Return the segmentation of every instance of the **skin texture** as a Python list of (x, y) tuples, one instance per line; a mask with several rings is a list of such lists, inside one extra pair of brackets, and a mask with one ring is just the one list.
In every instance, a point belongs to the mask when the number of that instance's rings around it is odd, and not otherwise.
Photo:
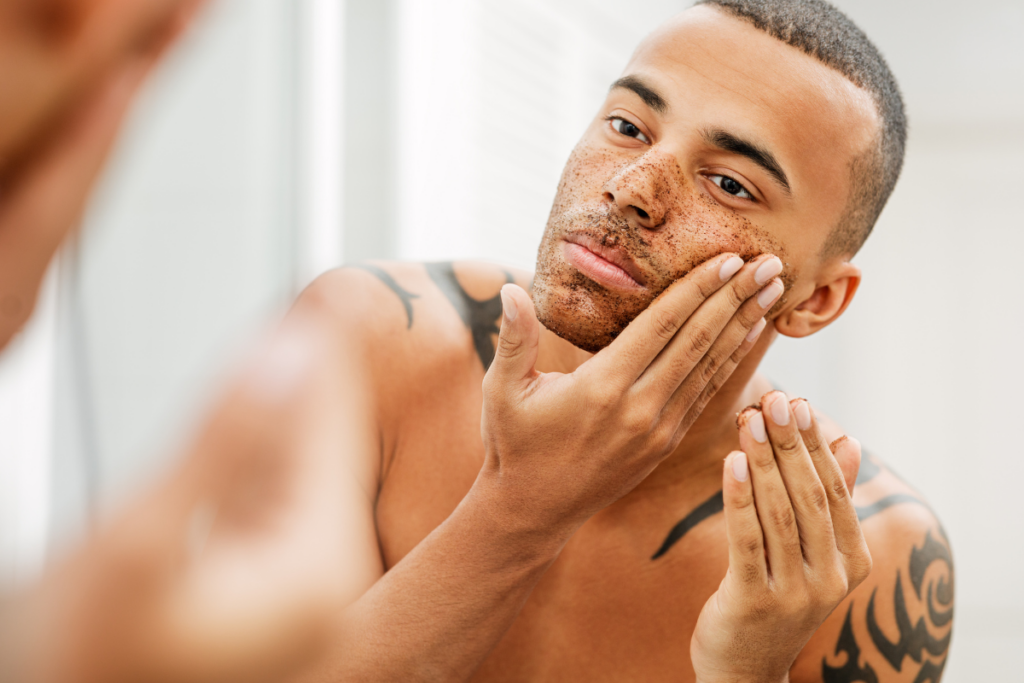
[[(808, 336), (833, 322), (855, 295), (861, 273), (844, 258), (822, 259), (822, 245), (848, 203), (851, 163), (874, 139), (879, 121), (867, 95), (816, 61), (736, 20), (699, 7), (670, 22), (642, 44), (623, 74), (638, 77), (661, 94), (667, 107), (652, 107), (632, 89), (614, 88), (567, 164), (539, 254), (536, 274), (512, 273), (533, 298), (508, 287), (497, 355), (485, 378), (480, 327), (470, 327), (427, 268), (414, 264), (375, 264), (387, 277), (364, 270), (338, 271), (320, 279), (301, 304), (326, 310), (355, 335), (370, 382), (363, 390), (373, 407), (380, 473), (373, 505), (385, 584), (416, 572), (423, 585), (441, 585), (462, 574), (458, 561), (468, 556), (490, 568), (457, 595), (458, 607), (407, 594), (424, 615), (407, 624), (375, 630), (371, 639), (389, 657), (361, 677), (344, 642), (352, 626), (338, 625), (337, 651), (300, 680), (321, 681), (360, 679), (515, 681), (938, 681), (951, 629), (952, 563), (938, 523), (921, 498), (873, 458), (867, 460), (870, 480), (845, 499), (856, 464), (859, 448), (849, 439), (827, 448), (843, 432), (824, 417), (814, 439), (773, 422), (765, 411), (772, 448), (753, 444), (747, 419), (737, 432), (736, 415), (751, 403), (775, 403), (756, 367), (777, 335)], [(754, 344), (737, 348), (736, 365), (684, 366), (682, 357), (728, 338), (729, 330), (695, 314), (654, 358), (633, 348), (636, 328), (679, 330), (677, 293), (709, 260), (727, 253), (763, 260), (766, 251), (781, 257), (786, 295), (766, 313), (770, 323)], [(507, 593), (516, 604), (493, 603), (505, 588), (494, 556), (517, 567), (507, 544), (474, 535), (471, 546), (451, 529), (495, 492), (512, 491), (498, 514), (510, 528), (567, 525), (572, 530), (540, 571), (520, 574), (532, 590)], [(789, 178), (788, 192), (757, 164), (708, 142), (707, 128), (721, 128), (770, 150)], [(465, 296), (490, 302), (508, 281), (503, 269), (462, 262), (451, 267)], [(632, 277), (596, 276), (577, 265), (566, 239), (586, 243), (591, 256), (631, 260)], [(665, 382), (685, 396), (689, 379), (724, 372), (724, 381), (685, 411), (664, 403)], [(424, 617), (429, 613), (464, 619), (472, 603), (501, 617), (470, 622), (471, 639)], [(677, 524), (719, 494), (724, 514), (709, 513), (653, 560)], [(443, 538), (452, 559), (444, 571), (424, 561)], [(729, 476), (740, 448), (752, 465), (745, 484)], [(366, 611), (398, 609), (373, 593), (356, 602)], [(754, 202), (725, 193), (723, 175), (743, 185)], [(764, 562), (757, 571), (744, 571), (744, 554)], [(771, 477), (783, 497), (759, 493)], [(631, 122), (638, 134), (606, 119), (612, 115)], [(630, 385), (638, 362), (652, 370)], [(733, 307), (741, 312), (753, 299), (738, 298)], [(909, 581), (914, 556), (920, 581)], [(756, 323), (738, 312), (746, 330)]]

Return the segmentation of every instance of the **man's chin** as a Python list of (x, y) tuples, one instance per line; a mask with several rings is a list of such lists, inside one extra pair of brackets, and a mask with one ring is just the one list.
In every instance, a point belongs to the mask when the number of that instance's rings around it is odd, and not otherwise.
[(590, 353), (596, 353), (610, 345), (646, 306), (648, 302), (628, 301), (613, 294), (588, 280), (551, 286), (539, 277), (534, 283), (533, 297), (538, 319), (545, 328), (577, 347)]

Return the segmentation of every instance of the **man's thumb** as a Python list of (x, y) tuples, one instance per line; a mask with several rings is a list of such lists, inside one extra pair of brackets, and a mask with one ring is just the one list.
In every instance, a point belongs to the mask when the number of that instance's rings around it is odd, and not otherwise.
[(501, 294), (503, 317), (495, 357), (489, 372), (507, 381), (521, 380), (532, 375), (538, 357), (540, 324), (537, 319), (533, 304), (527, 293), (517, 285), (509, 284), (502, 287)]

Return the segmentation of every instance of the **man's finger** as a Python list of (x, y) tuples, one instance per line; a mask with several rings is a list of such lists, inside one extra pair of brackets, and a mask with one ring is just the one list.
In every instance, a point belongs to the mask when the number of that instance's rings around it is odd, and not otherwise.
[(4, 345), (30, 316), (46, 267), (67, 235), (78, 223), (94, 184), (101, 171), (137, 88), (147, 72), (148, 64), (140, 61), (124, 68), (113, 77), (49, 145), (43, 154), (0, 191), (0, 332), (0, 348)]
[[(732, 375), (738, 365), (756, 348), (759, 341), (767, 335), (772, 339), (777, 335), (774, 325), (767, 323), (760, 331), (755, 328), (729, 359), (707, 383), (699, 395), (692, 403), (688, 411), (679, 424), (679, 430), (684, 436), (687, 429), (695, 423), (707, 405)], [(759, 356), (754, 362), (758, 363), (770, 347), (770, 341), (761, 346), (758, 352)]]
[(762, 401), (763, 411), (770, 440), (795, 513), (803, 554), (809, 564), (814, 568), (831, 566), (835, 558), (835, 542), (826, 492), (804, 443), (788, 399), (784, 393), (775, 391), (765, 396)]
[(729, 552), (729, 572), (744, 585), (764, 585), (767, 578), (767, 570), (763, 534), (754, 500), (754, 494), (750, 479), (748, 458), (745, 453), (738, 451), (730, 454), (725, 462), (723, 481), (724, 508)]
[(665, 406), (675, 394), (678, 388), (686, 382), (693, 388), (692, 397), (712, 378), (718, 369), (741, 344), (749, 332), (764, 319), (764, 315), (784, 292), (783, 283), (775, 277), (784, 267), (777, 257), (769, 256), (757, 259), (748, 264), (730, 281), (705, 301), (689, 318), (671, 341), (645, 371), (636, 384), (636, 392)]
[(535, 368), (539, 351), (540, 325), (531, 299), (522, 288), (514, 284), (506, 284), (501, 291), (503, 317), (494, 359), (487, 373), (486, 384), (497, 383), (500, 387), (510, 383), (514, 386), (535, 376)]
[(861, 551), (863, 538), (851, 494), (860, 460), (860, 446), (858, 442), (845, 438), (835, 441), (841, 459), (834, 456), (807, 401), (800, 399), (794, 402), (793, 412), (815, 469), (828, 497), (829, 511), (839, 551), (845, 556)]
[(769, 440), (762, 411), (751, 408), (740, 415), (740, 446), (748, 457), (756, 507), (764, 537), (770, 571), (777, 581), (791, 578), (802, 569), (803, 559), (796, 518), (789, 495), (781, 475), (772, 445)]
[(602, 377), (618, 377), (624, 388), (632, 385), (647, 369), (653, 360), (661, 353), (700, 305), (734, 277), (744, 265), (742, 259), (732, 254), (722, 254), (699, 266), (667, 289), (646, 309), (606, 348), (587, 364), (588, 369), (598, 372)]

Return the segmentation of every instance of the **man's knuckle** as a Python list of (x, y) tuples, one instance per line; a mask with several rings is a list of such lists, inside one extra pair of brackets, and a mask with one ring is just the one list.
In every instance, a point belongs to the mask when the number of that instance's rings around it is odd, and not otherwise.
[(682, 323), (679, 315), (673, 310), (663, 308), (652, 311), (651, 324), (655, 335), (666, 343), (672, 339), (678, 331)]
[(749, 297), (745, 293), (741, 291), (738, 285), (734, 284), (726, 288), (728, 303), (733, 309), (739, 309), (746, 301)]
[(760, 566), (755, 562), (743, 562), (738, 569), (738, 574), (741, 581), (745, 584), (757, 584), (762, 580), (762, 576)]
[(740, 549), (745, 555), (756, 556), (764, 552), (761, 539), (756, 536), (752, 535), (742, 539), (739, 544)]
[(820, 483), (813, 486), (806, 492), (805, 497), (812, 510), (819, 515), (824, 515), (828, 513), (829, 509), (829, 503), (827, 494), (824, 487)]
[(795, 513), (790, 505), (776, 505), (771, 508), (769, 514), (769, 518), (774, 527), (784, 532), (787, 532), (795, 529), (796, 523)]
[(715, 335), (705, 325), (694, 325), (688, 332), (687, 337), (688, 341), (689, 355), (691, 361), (695, 362), (701, 358), (703, 358), (715, 340)]
[(508, 359), (516, 357), (520, 354), (524, 346), (524, 341), (520, 339), (508, 338), (502, 338), (499, 343), (496, 352), (497, 356), (502, 359)]
[(748, 455), (749, 461), (763, 474), (768, 475), (777, 470), (777, 465), (773, 453), (760, 453), (756, 452)]
[(831, 502), (839, 502), (844, 501), (849, 497), (849, 492), (844, 479), (842, 476), (837, 476), (831, 483), (828, 490), (829, 496)]
[(794, 456), (799, 453), (802, 443), (797, 434), (793, 431), (787, 430), (783, 430), (781, 434), (777, 435), (773, 440), (773, 445), (780, 454), (787, 456)]
[(860, 549), (848, 560), (848, 572), (851, 581), (854, 585), (858, 585), (864, 581), (870, 574), (873, 568), (873, 559), (867, 547), (866, 543), (862, 543)]
[(656, 421), (656, 417), (644, 406), (636, 406), (625, 412), (623, 418), (625, 429), (631, 434), (638, 435), (651, 433)]
[(714, 354), (710, 354), (703, 359), (699, 366), (699, 371), (698, 375), (701, 385), (706, 386), (713, 380), (721, 366), (721, 360)]

